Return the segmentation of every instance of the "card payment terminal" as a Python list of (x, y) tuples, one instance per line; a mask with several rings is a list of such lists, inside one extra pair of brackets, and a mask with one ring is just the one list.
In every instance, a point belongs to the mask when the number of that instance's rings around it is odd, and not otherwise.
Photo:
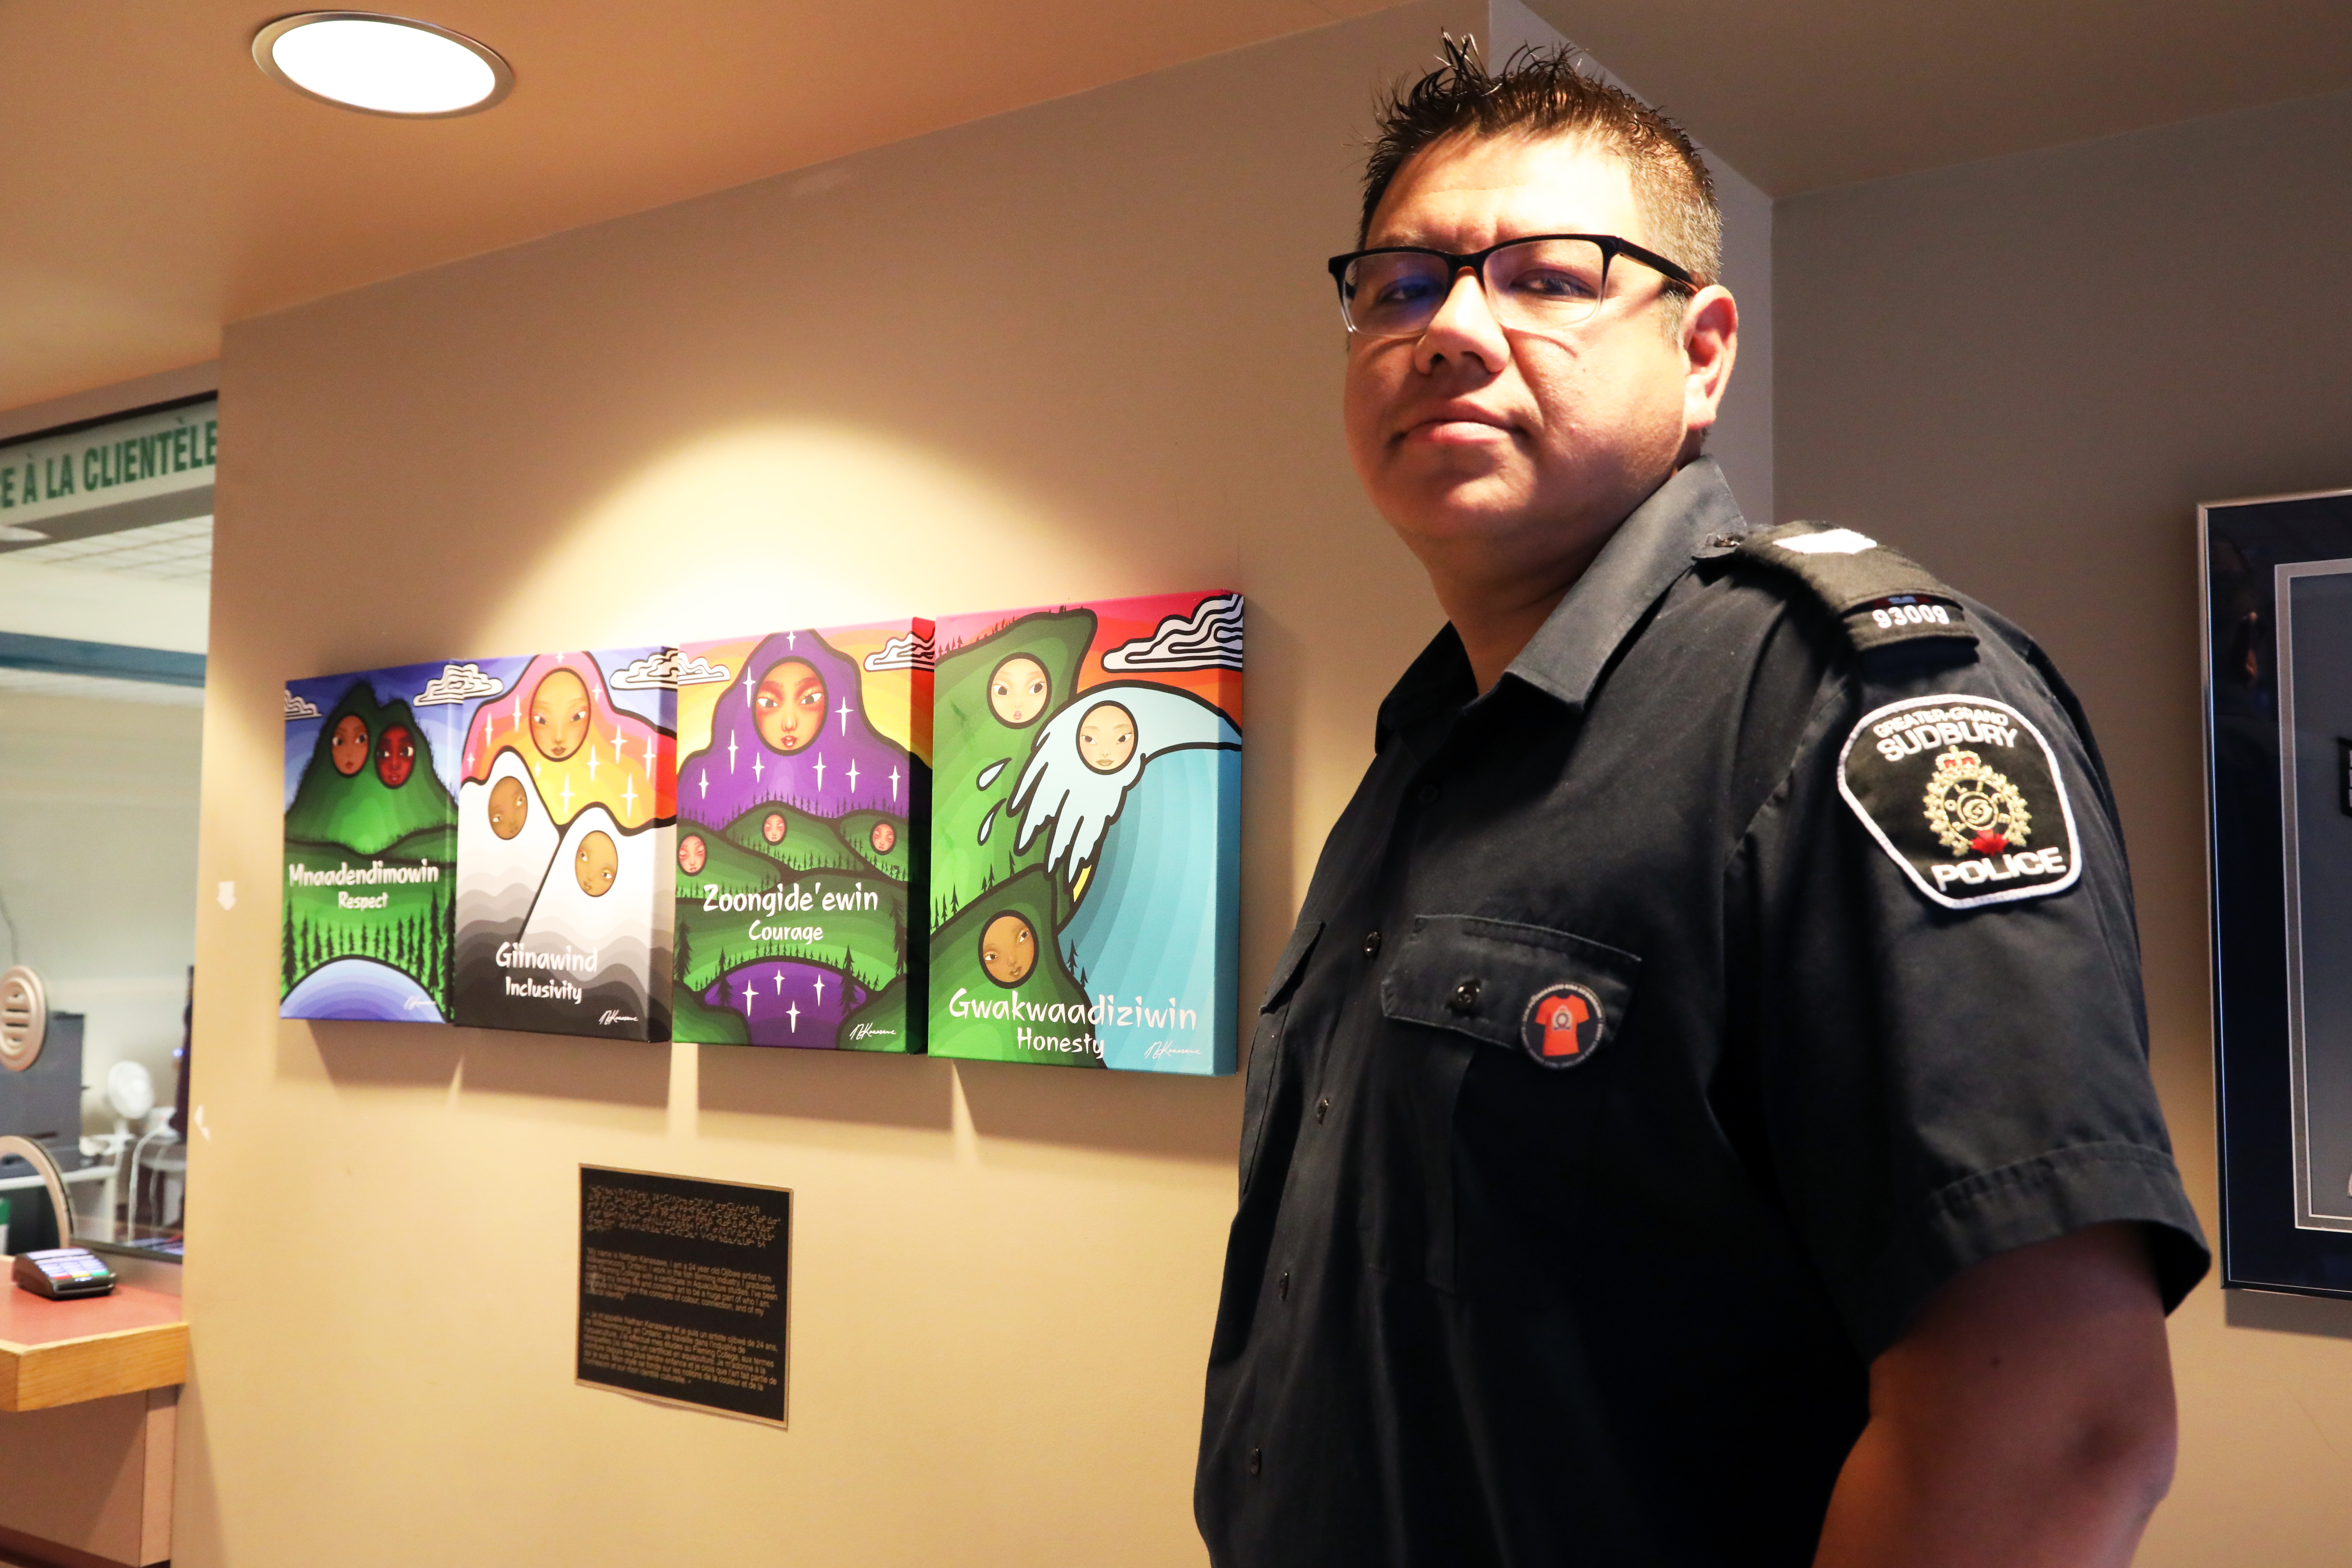
[(116, 1276), (93, 1254), (81, 1247), (58, 1247), (16, 1254), (13, 1268), (14, 1282), (20, 1288), (52, 1300), (106, 1295), (114, 1289)]

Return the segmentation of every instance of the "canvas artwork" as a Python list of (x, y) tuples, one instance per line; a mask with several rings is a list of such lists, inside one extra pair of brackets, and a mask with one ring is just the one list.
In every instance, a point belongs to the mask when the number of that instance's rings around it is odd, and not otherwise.
[(648, 647), (478, 661), (478, 676), (498, 690), (475, 707), (458, 761), (454, 1022), (473, 1026), (642, 1040), (669, 1038), (677, 650)]
[(676, 847), (676, 1038), (706, 1043), (898, 1052), (921, 1051), (925, 1026), (923, 911), (930, 779), (931, 622), (908, 618), (874, 626), (793, 630), (680, 647), (678, 821)]
[(284, 893), (281, 943), (281, 1017), (444, 1023), (451, 1015), (459, 740), (481, 695), (479, 672), (470, 664), (435, 662), (289, 681), (285, 691)]
[(930, 1053), (949, 1057), (1203, 1075), (1234, 1071), (1244, 607), (1237, 593), (1153, 596), (948, 618), (937, 622), (930, 914)]

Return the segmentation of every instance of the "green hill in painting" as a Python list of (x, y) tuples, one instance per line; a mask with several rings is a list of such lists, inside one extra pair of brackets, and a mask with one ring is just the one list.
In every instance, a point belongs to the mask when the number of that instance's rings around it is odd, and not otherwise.
[[(722, 830), (730, 843), (793, 871), (833, 870), (849, 873), (864, 869), (866, 863), (843, 845), (833, 822), (788, 804), (772, 803), (754, 806), (741, 814)], [(782, 816), (787, 827), (780, 843), (767, 843), (762, 826), (770, 816)]]
[[(761, 960), (787, 959), (831, 966), (870, 990), (881, 990), (901, 973), (907, 940), (906, 889), (886, 879), (860, 880), (854, 873), (863, 868), (828, 832), (831, 854), (849, 863), (853, 872), (846, 876), (824, 863), (792, 875), (781, 875), (775, 863), (721, 837), (706, 839), (708, 858), (700, 873), (680, 876), (675, 939), (677, 987), (681, 994), (702, 992), (720, 975)], [(763, 894), (782, 885), (808, 900), (802, 908), (764, 913), (739, 909), (715, 911), (707, 908), (706, 889), (723, 894)], [(824, 909), (824, 894), (848, 892), (871, 893), (873, 909)], [(754, 928), (765, 932), (823, 931), (823, 939), (751, 935)], [(813, 831), (800, 840), (806, 846), (818, 837)]]
[[(361, 676), (326, 717), (285, 822), (285, 838), (289, 842), (341, 847), (359, 856), (377, 856), (410, 835), (455, 824), (456, 805), (436, 771), (429, 740), (405, 700), (378, 706), (367, 679)], [(398, 789), (385, 786), (373, 763), (373, 745), (389, 725), (407, 728), (417, 752), (411, 774)], [(367, 725), (372, 745), (371, 763), (349, 777), (337, 772), (330, 754), (335, 726), (348, 714), (355, 714)]]
[[(985, 891), (934, 932), (931, 944), (929, 1054), (968, 1059), (1033, 1062), (1096, 1068), (1104, 1065), (1096, 1052), (1024, 1043), (1025, 1038), (1073, 1043), (1092, 1032), (1086, 1022), (1039, 1023), (1034, 1027), (1007, 1019), (971, 1016), (970, 1003), (985, 1010), (1016, 996), (1032, 1019), (1058, 1005), (1068, 1017), (1083, 1012), (1090, 1004), (1085, 986), (1067, 966), (1055, 936), (1059, 900), (1054, 880), (1042, 868), (1034, 867)], [(1015, 988), (1002, 985), (988, 974), (982, 962), (981, 939), (992, 921), (1005, 914), (1020, 917), (1040, 939), (1036, 967)]]
[(1018, 729), (1004, 725), (989, 704), (989, 679), (1002, 661), (1019, 653), (1036, 659), (1048, 675), (1055, 710), (1067, 704), (1096, 631), (1096, 615), (1084, 609), (1024, 616), (988, 637), (942, 655), (936, 665), (931, 900), (934, 929), (940, 928), (975, 898), (1043, 860), (1048, 843), (1042, 834), (1024, 853), (1014, 851), (1017, 824), (1001, 815), (1051, 710)]

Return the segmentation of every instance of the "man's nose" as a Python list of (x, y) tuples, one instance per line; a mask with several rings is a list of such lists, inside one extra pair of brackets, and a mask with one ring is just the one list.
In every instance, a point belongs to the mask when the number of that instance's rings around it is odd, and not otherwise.
[(1490, 374), (1500, 372), (1509, 357), (1509, 344), (1497, 321), (1479, 275), (1466, 267), (1458, 272), (1444, 300), (1415, 346), (1415, 367), (1425, 373), (1433, 371), (1439, 360), (1475, 360)]

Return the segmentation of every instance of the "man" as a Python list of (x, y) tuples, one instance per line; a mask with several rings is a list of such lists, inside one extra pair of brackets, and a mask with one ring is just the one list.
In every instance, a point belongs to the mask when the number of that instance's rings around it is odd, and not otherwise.
[(2074, 699), (2023, 634), (1859, 533), (1810, 524), (1749, 529), (1702, 447), (1734, 366), (1738, 310), (1717, 279), (1720, 226), (1705, 167), (1679, 129), (1557, 56), (1517, 56), (1498, 77), (1451, 44), (1445, 64), (1390, 106), (1370, 169), (1359, 251), (1332, 263), (1349, 323), (1345, 427), (1364, 489), (1425, 568), (1450, 621), (1382, 705), (1373, 765), (1333, 833), (1265, 999), (1249, 1065), (1241, 1184), (1210, 1368), (1195, 1511), (1217, 1564), (1814, 1564), (1832, 1568), (2122, 1564), (2170, 1479), (2174, 1415), (2163, 1318), (2208, 1266), (2149, 1081), (2130, 894), (2110, 790)]

